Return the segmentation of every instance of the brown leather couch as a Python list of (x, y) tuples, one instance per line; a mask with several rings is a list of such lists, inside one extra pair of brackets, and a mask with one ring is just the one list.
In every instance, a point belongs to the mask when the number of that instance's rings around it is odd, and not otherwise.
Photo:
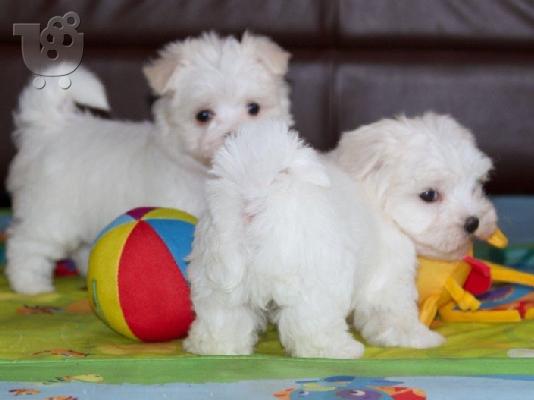
[[(293, 53), (289, 78), (292, 88), (293, 109), (298, 130), (317, 148), (328, 149), (335, 146), (340, 132), (383, 117), (403, 113), (413, 115), (428, 110), (451, 114), (475, 131), (481, 147), (495, 159), (496, 171), (487, 191), (494, 194), (513, 193), (534, 194), (534, 2), (526, 0), (260, 0), (94, 1), (36, 1), (4, 0), (0, 6), (0, 75), (2, 79), (2, 95), (0, 99), (0, 178), (3, 182), (14, 149), (10, 141), (12, 117), (18, 94), (30, 75), (22, 60), (19, 37), (12, 37), (12, 24), (19, 22), (40, 22), (43, 28), (50, 17), (74, 10), (81, 18), (80, 31), (85, 33), (84, 64), (97, 72), (106, 85), (115, 118), (140, 120), (150, 118), (150, 92), (141, 72), (141, 65), (167, 42), (206, 30), (237, 34), (247, 29), (270, 36)], [(0, 189), (0, 205), (8, 205), (8, 199), (3, 185)]]

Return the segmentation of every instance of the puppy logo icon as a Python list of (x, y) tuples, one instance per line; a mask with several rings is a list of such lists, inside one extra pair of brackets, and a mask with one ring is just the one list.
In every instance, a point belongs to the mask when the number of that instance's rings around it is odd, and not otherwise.
[(79, 15), (75, 11), (71, 11), (62, 16), (53, 16), (48, 22), (46, 27), (40, 32), (40, 23), (13, 23), (13, 36), (22, 36), (22, 53), (24, 63), (29, 70), (38, 76), (33, 81), (34, 86), (39, 89), (44, 87), (46, 82), (44, 77), (62, 77), (58, 82), (62, 88), (67, 89), (71, 83), (67, 75), (75, 71), (82, 59), (84, 34), (76, 31), (80, 21)]

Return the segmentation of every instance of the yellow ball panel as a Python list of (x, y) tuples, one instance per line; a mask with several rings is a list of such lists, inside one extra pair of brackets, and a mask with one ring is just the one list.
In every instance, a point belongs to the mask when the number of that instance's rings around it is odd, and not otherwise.
[(133, 334), (127, 324), (122, 311), (119, 298), (118, 277), (120, 258), (124, 247), (129, 235), (138, 221), (133, 221), (116, 226), (107, 232), (98, 240), (91, 253), (89, 261), (89, 267), (87, 279), (89, 292), (89, 298), (96, 313), (114, 329), (125, 336), (138, 340)]
[(197, 224), (197, 218), (183, 211), (175, 209), (165, 208), (157, 208), (151, 211), (150, 211), (143, 216), (142, 220), (153, 219), (171, 219), (182, 220), (188, 222), (192, 224)]

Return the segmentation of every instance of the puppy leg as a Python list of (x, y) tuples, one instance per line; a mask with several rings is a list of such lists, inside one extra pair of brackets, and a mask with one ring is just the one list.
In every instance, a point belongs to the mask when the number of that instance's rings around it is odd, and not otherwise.
[(46, 239), (36, 237), (31, 234), (32, 231), (24, 228), (24, 226), (20, 225), (10, 229), (6, 248), (7, 263), (6, 270), (6, 274), (12, 289), (17, 292), (27, 294), (34, 294), (46, 292), (50, 292), (54, 290), (52, 279), (56, 260), (64, 256), (62, 249), (58, 244)]
[(358, 358), (362, 356), (364, 351), (364, 346), (354, 339), (348, 328), (344, 315), (335, 304), (329, 304), (328, 300), (323, 298), (319, 294), (319, 297), (310, 296), (310, 298), (321, 299), (321, 304), (309, 304), (305, 300), (297, 305), (281, 308), (278, 324), (280, 339), (286, 351), (297, 357), (314, 358), (325, 358), (348, 359)]
[(220, 297), (215, 302), (213, 298), (195, 302), (196, 319), (191, 326), (188, 337), (184, 342), (184, 349), (192, 353), (206, 355), (248, 355), (252, 353), (257, 339), (257, 332), (260, 319), (257, 313), (252, 309), (244, 305), (229, 306)]
[(396, 302), (380, 302), (383, 304), (367, 304), (358, 306), (355, 311), (354, 324), (355, 326), (369, 343), (377, 346), (394, 347), (427, 348), (439, 346), (444, 342), (444, 338), (439, 334), (432, 331), (419, 321), (416, 303), (410, 304), (400, 301), (401, 292), (398, 297)]
[[(232, 213), (229, 208), (214, 218), (210, 212), (203, 215), (196, 226), (195, 238), (188, 268), (188, 273), (191, 284), (191, 297), (195, 308), (196, 318), (190, 329), (188, 337), (184, 342), (184, 347), (187, 351), (198, 354), (231, 355), (242, 355), (251, 354), (257, 339), (257, 331), (265, 324), (260, 313), (247, 304), (248, 295), (244, 275), (244, 262), (242, 256), (242, 250), (239, 245), (239, 223), (227, 223), (228, 229), (224, 230), (219, 229), (217, 223), (223, 223), (219, 219)], [(226, 202), (221, 195), (219, 205), (232, 203)], [(228, 236), (228, 230), (233, 230), (234, 235)]]
[(77, 270), (79, 271), (82, 276), (87, 276), (89, 258), (92, 246), (88, 244), (82, 244), (76, 251), (72, 252), (71, 257), (74, 262), (75, 262)]
[(398, 346), (402, 347), (425, 348), (439, 346), (444, 342), (444, 338), (439, 334), (430, 330), (427, 326), (420, 322), (417, 301), (418, 296), (415, 284), (416, 261), (415, 252), (411, 243), (403, 238), (394, 237), (388, 243), (380, 249), (380, 256), (376, 264), (372, 266), (372, 277), (368, 277), (368, 283), (360, 288), (356, 294), (354, 321), (355, 326), (369, 343), (380, 346), (393, 347)]

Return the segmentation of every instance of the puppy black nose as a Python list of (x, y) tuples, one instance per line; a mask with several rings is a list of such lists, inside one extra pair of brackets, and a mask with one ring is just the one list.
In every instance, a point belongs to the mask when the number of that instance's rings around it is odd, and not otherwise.
[(465, 221), (464, 225), (464, 229), (467, 233), (471, 234), (475, 232), (477, 229), (479, 225), (479, 220), (478, 218), (474, 216), (469, 216)]

